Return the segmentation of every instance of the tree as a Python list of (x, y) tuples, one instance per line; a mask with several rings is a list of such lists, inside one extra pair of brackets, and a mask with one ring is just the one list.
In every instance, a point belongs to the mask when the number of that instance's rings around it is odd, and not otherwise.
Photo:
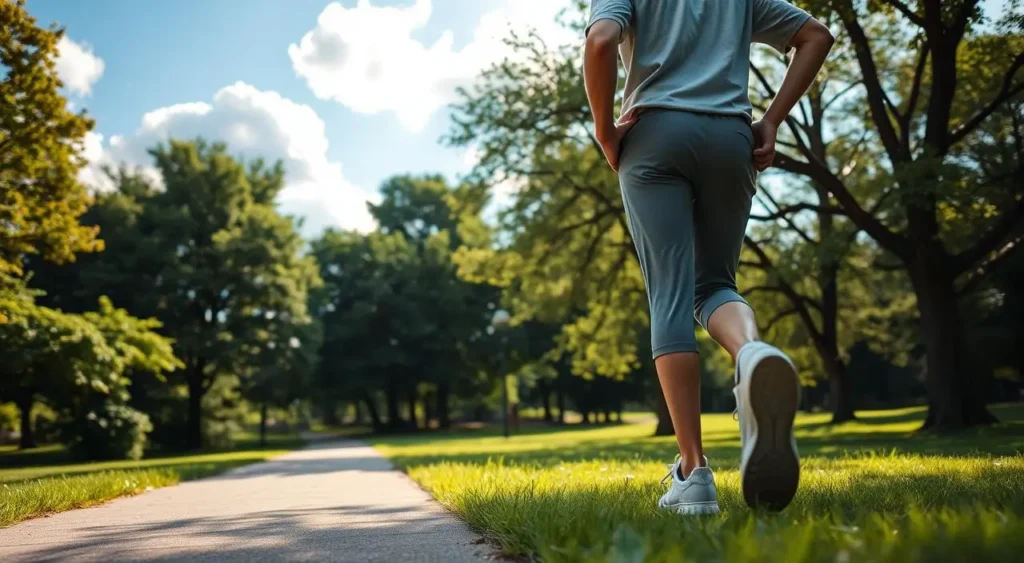
[(370, 234), (330, 231), (313, 245), (326, 285), (315, 306), (325, 327), (321, 381), (337, 397), (364, 402), (376, 427), (384, 423), (376, 407), (375, 393), (380, 392), (385, 396), (387, 427), (398, 430), (406, 425), (398, 409), (401, 401), (407, 402), (409, 424), (417, 426), (417, 405), (428, 397), (426, 412), (435, 412), (440, 426), (447, 427), (450, 421), (449, 404), (453, 392), (474, 376), (474, 356), (478, 354), (495, 294), (484, 284), (472, 284), (458, 279), (452, 259), (453, 250), (488, 237), (479, 222), (480, 207), (468, 192), (452, 188), (439, 176), (398, 176), (382, 184), (383, 202), (370, 208), (380, 227)]
[(418, 306), (423, 308), (423, 316), (432, 322), (432, 337), (420, 343), (419, 357), (425, 381), (432, 386), (440, 426), (447, 427), (450, 421), (449, 400), (453, 389), (468, 373), (469, 356), (477, 352), (467, 345), (472, 336), (485, 329), (490, 321), (490, 307), (498, 296), (492, 287), (485, 283), (469, 283), (459, 278), (452, 257), (456, 249), (478, 247), (490, 241), (490, 236), (482, 227), (480, 217), (483, 208), (482, 201), (474, 198), (464, 186), (451, 188), (441, 176), (397, 176), (386, 181), (381, 188), (383, 198), (380, 204), (369, 206), (381, 232), (402, 234), (415, 249), (418, 263), (416, 287), (423, 293)]
[(0, 310), (4, 310), (6, 319), (0, 326), (0, 345), (5, 359), (0, 380), (0, 396), (15, 403), (20, 412), (21, 424), (20, 447), (25, 450), (36, 446), (33, 428), (32, 409), (37, 398), (44, 390), (53, 398), (63, 399), (73, 394), (73, 388), (80, 384), (108, 390), (114, 382), (110, 377), (120, 377), (112, 367), (114, 354), (97, 328), (78, 316), (66, 315), (54, 310), (35, 306), (31, 295), (0, 295)]
[(311, 386), (311, 378), (319, 364), (320, 328), (318, 323), (306, 321), (297, 324), (286, 318), (281, 320), (275, 315), (270, 318), (261, 317), (265, 322), (259, 323), (256, 334), (247, 339), (250, 356), (241, 375), (242, 395), (260, 409), (260, 445), (266, 445), (268, 409), (272, 407), (285, 407), (292, 401), (307, 397)]
[(320, 306), (317, 310), (324, 327), (320, 381), (325, 390), (337, 396), (362, 401), (366, 406), (375, 428), (383, 428), (384, 419), (377, 410), (377, 392), (385, 395), (387, 428), (395, 430), (405, 427), (400, 411), (401, 392), (415, 386), (419, 364), (417, 344), (430, 337), (430, 328), (417, 299), (415, 283), (416, 253), (401, 233), (363, 235), (351, 232), (329, 231), (312, 245), (325, 281), (324, 294), (317, 299)]
[(72, 261), (76, 252), (99, 250), (102, 244), (95, 239), (96, 229), (79, 225), (79, 217), (85, 212), (90, 200), (86, 188), (76, 180), (77, 172), (84, 163), (81, 157), (81, 144), (93, 124), (84, 111), (77, 114), (70, 111), (59, 90), (62, 85), (56, 71), (57, 44), (63, 35), (63, 30), (55, 27), (42, 29), (24, 8), (24, 0), (0, 2), (0, 98), (3, 102), (0, 106), (0, 279), (22, 275), (22, 257), (27, 254), (37, 254), (56, 262)]
[(924, 0), (912, 6), (900, 0), (867, 2), (839, 1), (811, 2), (814, 13), (833, 13), (852, 49), (859, 72), (853, 76), (837, 75), (836, 86), (843, 94), (829, 123), (854, 123), (867, 130), (866, 140), (878, 147), (876, 162), (870, 149), (862, 160), (873, 163), (870, 182), (851, 187), (845, 180), (847, 164), (823, 158), (813, 149), (815, 123), (793, 117), (787, 122), (795, 143), (775, 161), (782, 170), (805, 177), (831, 196), (831, 204), (907, 270), (920, 314), (930, 405), (927, 426), (955, 428), (991, 422), (970, 358), (960, 305), (963, 290), (1018, 248), (1019, 228), (1024, 212), (1022, 196), (1021, 97), (1024, 85), (1015, 75), (1024, 62), (1024, 45), (1020, 33), (1020, 19), (1012, 17), (1019, 4), (1013, 1), (997, 34), (982, 25), (982, 13), (977, 0), (946, 1)]
[(98, 310), (81, 315), (69, 314), (36, 305), (31, 294), (26, 292), (16, 296), (0, 296), (0, 310), (6, 311), (8, 320), (0, 325), (0, 351), (5, 359), (0, 375), (0, 396), (15, 401), (21, 413), (21, 448), (35, 447), (31, 410), (37, 398), (44, 398), (67, 419), (81, 419), (92, 409), (105, 403), (123, 405), (128, 399), (131, 373), (144, 372), (158, 376), (182, 366), (173, 353), (170, 341), (154, 332), (160, 327), (160, 322), (132, 317), (124, 310), (114, 308), (108, 299), (100, 299)]
[(282, 165), (266, 166), (260, 159), (246, 165), (229, 155), (226, 145), (195, 142), (174, 141), (150, 151), (163, 180), (163, 189), (154, 189), (140, 174), (124, 169), (110, 172), (118, 190), (101, 196), (85, 218), (100, 228), (109, 249), (55, 275), (38, 276), (38, 285), (48, 292), (53, 302), (72, 309), (108, 293), (116, 303), (138, 314), (157, 317), (163, 324), (162, 332), (175, 339), (177, 353), (185, 365), (171, 380), (187, 387), (186, 446), (197, 449), (203, 442), (203, 400), (221, 375), (245, 376), (262, 360), (252, 353), (266, 336), (260, 331), (272, 319), (299, 326), (309, 322), (307, 292), (319, 283), (314, 261), (303, 254), (304, 246), (295, 221), (278, 213), (273, 201), (285, 182)]

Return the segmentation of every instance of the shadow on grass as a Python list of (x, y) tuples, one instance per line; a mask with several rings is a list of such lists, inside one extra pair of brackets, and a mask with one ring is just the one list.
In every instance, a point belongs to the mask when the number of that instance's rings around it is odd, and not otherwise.
[[(507, 443), (501, 440), (481, 445), (475, 452), (460, 452), (457, 445), (458, 441), (501, 436), (494, 431), (446, 435), (430, 435), (378, 439), (377, 443), (396, 448), (388, 457), (401, 468), (447, 462), (481, 464), (501, 457), (508, 463), (546, 467), (568, 462), (606, 459), (652, 461), (670, 460), (676, 451), (672, 437), (637, 436), (608, 438), (600, 435), (601, 427), (590, 428), (573, 426), (529, 430), (515, 436), (515, 447), (506, 452)], [(997, 414), (1005, 421), (991, 427), (951, 433), (918, 432), (907, 431), (904, 423), (923, 420), (923, 411), (917, 410), (885, 416), (867, 416), (856, 422), (833, 426), (815, 422), (799, 424), (796, 431), (801, 456), (813, 456), (833, 459), (857, 455), (898, 453), (947, 456), (990, 455), (1017, 455), (1024, 452), (1024, 405), (1009, 405), (997, 409)], [(736, 468), (739, 462), (740, 446), (737, 430), (727, 429), (704, 432), (704, 450), (716, 467)], [(437, 441), (437, 448), (429, 453), (402, 453), (401, 446), (430, 444)], [(578, 440), (545, 441), (543, 436), (558, 432), (575, 432)], [(446, 451), (445, 444), (451, 441), (457, 443)]]

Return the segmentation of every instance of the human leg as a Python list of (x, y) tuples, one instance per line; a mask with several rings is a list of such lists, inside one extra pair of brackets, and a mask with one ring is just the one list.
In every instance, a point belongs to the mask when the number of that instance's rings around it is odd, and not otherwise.
[(695, 184), (695, 251), (697, 317), (710, 333), (736, 360), (736, 399), (741, 431), (741, 484), (747, 504), (779, 510), (789, 503), (796, 491), (799, 479), (799, 462), (792, 428), (798, 402), (799, 382), (792, 361), (778, 349), (760, 342), (753, 311), (736, 291), (736, 272), (754, 190), (755, 177), (750, 157), (752, 141), (748, 124), (739, 120), (717, 119), (708, 129), (715, 132), (705, 144), (701, 181)]
[(678, 112), (660, 112), (642, 118), (628, 137), (623, 149), (620, 172), (623, 200), (647, 289), (650, 308), (652, 345), (656, 368), (672, 421), (680, 456), (679, 478), (690, 475), (694, 469), (704, 465), (700, 423), (700, 365), (694, 333), (693, 305), (694, 279), (692, 223), (693, 219), (693, 191), (689, 180), (678, 165), (678, 161), (687, 159), (686, 145), (671, 138), (686, 129)]

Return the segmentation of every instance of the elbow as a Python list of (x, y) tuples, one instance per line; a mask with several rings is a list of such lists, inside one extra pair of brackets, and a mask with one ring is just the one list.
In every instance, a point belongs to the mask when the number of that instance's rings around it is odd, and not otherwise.
[(811, 18), (800, 30), (792, 42), (792, 46), (798, 49), (811, 45), (829, 52), (837, 40), (828, 27), (819, 21)]
[(830, 51), (836, 42), (836, 38), (828, 28), (825, 28), (823, 32), (823, 42)]
[(587, 53), (599, 56), (617, 51), (621, 30), (619, 24), (609, 20), (602, 20), (594, 24), (587, 35), (585, 48)]
[(815, 41), (819, 43), (825, 48), (830, 51), (837, 40), (827, 26), (815, 20), (816, 25), (813, 28), (813, 37)]

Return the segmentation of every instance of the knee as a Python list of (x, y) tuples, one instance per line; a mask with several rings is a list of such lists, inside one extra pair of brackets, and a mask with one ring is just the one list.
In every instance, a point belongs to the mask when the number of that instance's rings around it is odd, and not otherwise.
[(733, 302), (748, 303), (737, 292), (734, 283), (730, 286), (720, 286), (712, 288), (705, 288), (696, 292), (695, 299), (694, 316), (696, 320), (706, 331), (710, 318), (716, 310), (724, 304)]

